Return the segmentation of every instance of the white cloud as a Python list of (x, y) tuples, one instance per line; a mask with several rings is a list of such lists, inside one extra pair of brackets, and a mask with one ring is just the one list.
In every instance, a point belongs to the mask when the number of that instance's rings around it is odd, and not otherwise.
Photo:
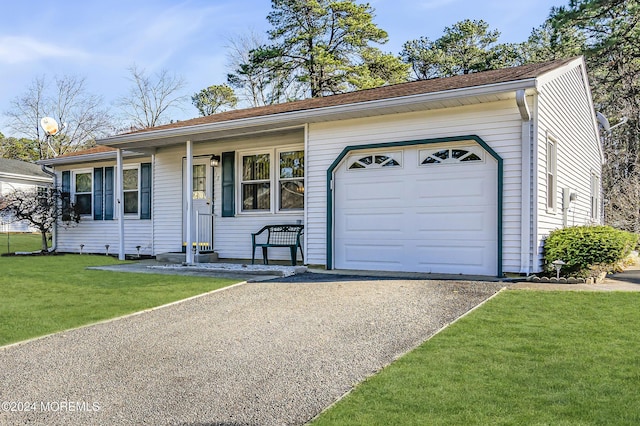
[(4, 36), (0, 38), (0, 63), (13, 64), (36, 61), (45, 58), (61, 58), (82, 57), (87, 55), (83, 52), (73, 49), (67, 49), (63, 47), (34, 39), (30, 37)]

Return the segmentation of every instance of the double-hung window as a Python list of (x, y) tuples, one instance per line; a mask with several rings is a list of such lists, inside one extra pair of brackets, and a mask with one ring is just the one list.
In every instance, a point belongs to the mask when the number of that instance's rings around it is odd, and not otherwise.
[(261, 152), (241, 154), (239, 160), (241, 169), (240, 174), (240, 203), (243, 212), (284, 212), (300, 210), (304, 208), (304, 150), (283, 148), (266, 150)]
[(138, 168), (123, 169), (123, 181), (124, 203), (124, 214), (138, 215), (139, 211), (139, 172)]
[(591, 206), (591, 219), (595, 222), (599, 221), (600, 217), (600, 186), (601, 188), (600, 177), (594, 172), (592, 172), (591, 177), (591, 194), (590, 198)]
[(550, 212), (555, 212), (557, 205), (557, 142), (549, 136), (547, 142), (546, 168), (547, 180), (547, 210)]
[(299, 210), (304, 208), (304, 151), (299, 150), (297, 151), (283, 151), (279, 152), (279, 200), (278, 208), (281, 210)]
[(241, 194), (242, 198), (242, 211), (261, 211), (270, 210), (271, 206), (271, 157), (270, 153), (261, 153), (257, 154), (246, 155), (242, 156)]
[(77, 212), (82, 215), (92, 215), (92, 171), (79, 171), (74, 173), (73, 183), (74, 185), (73, 189), (74, 193), (73, 200)]

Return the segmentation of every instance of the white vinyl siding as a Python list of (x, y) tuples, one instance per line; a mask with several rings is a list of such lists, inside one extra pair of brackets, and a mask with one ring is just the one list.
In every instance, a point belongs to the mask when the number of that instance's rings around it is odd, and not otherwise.
[(504, 271), (517, 271), (520, 266), (520, 204), (521, 120), (514, 101), (497, 101), (485, 104), (411, 113), (397, 114), (336, 122), (313, 124), (309, 126), (309, 146), (307, 155), (310, 160), (307, 166), (307, 225), (305, 236), (308, 249), (304, 259), (311, 264), (326, 264), (326, 174), (329, 167), (345, 146), (353, 145), (415, 140), (466, 135), (477, 135), (490, 145), (504, 160), (503, 261)]
[[(601, 152), (599, 148), (600, 143), (595, 127), (593, 108), (589, 103), (588, 88), (585, 84), (580, 67), (576, 67), (549, 77), (540, 85), (537, 106), (539, 120), (537, 124), (537, 179), (535, 183), (538, 196), (536, 207), (537, 220), (536, 224), (537, 258), (534, 264), (534, 272), (539, 271), (541, 267), (543, 240), (551, 231), (562, 227), (563, 218), (561, 200), (562, 188), (568, 188), (577, 193), (577, 199), (572, 203), (567, 225), (574, 226), (592, 223), (591, 214), (591, 186), (592, 172), (599, 174), (601, 169)], [(548, 191), (546, 171), (547, 157), (547, 137), (550, 133), (558, 142), (556, 149), (557, 175), (557, 208), (555, 212), (547, 210), (547, 195)]]

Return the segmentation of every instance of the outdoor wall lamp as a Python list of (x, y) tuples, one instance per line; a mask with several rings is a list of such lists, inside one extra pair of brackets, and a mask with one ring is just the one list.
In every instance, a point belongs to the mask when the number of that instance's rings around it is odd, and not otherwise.
[(220, 160), (222, 158), (218, 155), (215, 155), (215, 154), (210, 157), (210, 164), (212, 167), (216, 167), (220, 164)]

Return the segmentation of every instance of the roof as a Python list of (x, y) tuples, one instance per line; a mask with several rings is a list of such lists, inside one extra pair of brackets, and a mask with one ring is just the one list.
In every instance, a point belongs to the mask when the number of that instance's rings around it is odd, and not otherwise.
[(42, 171), (41, 166), (32, 163), (10, 159), (0, 158), (0, 176), (4, 176), (13, 175), (11, 176), (16, 177), (39, 178), (36, 180), (51, 180), (51, 177)]
[(318, 109), (327, 107), (360, 103), (371, 101), (404, 97), (421, 94), (440, 92), (499, 83), (532, 79), (575, 60), (574, 58), (529, 64), (521, 66), (435, 79), (421, 80), (335, 95), (252, 108), (227, 111), (203, 117), (196, 118), (132, 132), (133, 134), (154, 131), (236, 120), (298, 111)]

